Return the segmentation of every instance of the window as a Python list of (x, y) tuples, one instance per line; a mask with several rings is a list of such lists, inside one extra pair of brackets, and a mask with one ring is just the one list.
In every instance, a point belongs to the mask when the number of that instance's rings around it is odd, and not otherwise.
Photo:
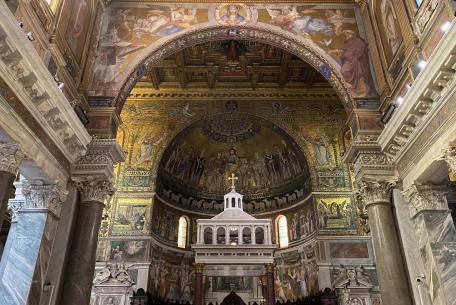
[(220, 226), (217, 230), (217, 244), (225, 244), (226, 242), (226, 237), (225, 228), (221, 227)]
[(179, 218), (178, 233), (178, 247), (180, 248), (184, 248), (186, 247), (187, 235), (187, 227), (188, 223), (186, 218), (183, 216)]
[(251, 244), (252, 240), (251, 239), (251, 231), (250, 227), (244, 227), (242, 231), (242, 238), (243, 244)]
[(213, 232), (212, 228), (205, 228), (204, 231), (204, 244), (212, 244), (213, 242)]
[(263, 228), (259, 227), (258, 226), (255, 230), (255, 243), (258, 244), (264, 244), (264, 232)]
[(287, 220), (285, 216), (282, 215), (278, 217), (277, 225), (279, 240), (279, 246), (280, 248), (284, 248), (288, 247), (288, 240), (289, 242), (288, 235), (288, 231)]

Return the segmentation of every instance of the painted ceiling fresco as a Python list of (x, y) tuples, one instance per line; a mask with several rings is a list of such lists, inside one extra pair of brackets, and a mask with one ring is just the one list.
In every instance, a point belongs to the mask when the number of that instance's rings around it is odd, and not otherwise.
[(332, 4), (330, 10), (327, 5), (255, 4), (181, 4), (111, 3), (104, 15), (100, 38), (97, 50), (90, 91), (94, 95), (102, 95), (119, 89), (124, 81), (122, 72), (126, 70), (129, 64), (139, 56), (147, 56), (141, 52), (154, 43), (160, 43), (160, 39), (167, 37), (196, 26), (210, 25), (241, 26), (247, 24), (261, 24), (266, 27), (276, 27), (307, 41), (331, 59), (343, 77), (353, 97), (372, 97), (377, 95), (371, 74), (367, 44), (363, 38), (363, 32), (360, 19), (354, 6), (341, 4), (337, 6)]
[(294, 141), (281, 129), (267, 121), (254, 116), (233, 112), (229, 112), (208, 117), (188, 128), (178, 135), (168, 147), (161, 162), (160, 178), (167, 188), (182, 194), (200, 198), (221, 200), (230, 187), (230, 182), (227, 178), (233, 173), (237, 176), (236, 189), (244, 195), (246, 200), (268, 197), (288, 192), (292, 192), (298, 188), (302, 188), (310, 177), (305, 157)]

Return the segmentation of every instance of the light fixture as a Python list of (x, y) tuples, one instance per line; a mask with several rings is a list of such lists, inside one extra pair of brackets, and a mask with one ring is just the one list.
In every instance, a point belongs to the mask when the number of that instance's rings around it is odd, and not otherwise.
[(34, 41), (35, 39), (33, 35), (33, 32), (29, 32), (25, 34), (27, 35), (26, 36), (29, 40), (30, 41)]
[(411, 84), (409, 83), (407, 83), (405, 87), (407, 91), (408, 92), (411, 88)]
[(404, 99), (402, 96), (398, 96), (396, 100), (396, 105), (399, 106), (401, 105), (404, 100)]
[(451, 25), (451, 22), (447, 21), (441, 26), (441, 30), (446, 33), (449, 29)]
[(387, 124), (390, 120), (396, 108), (396, 105), (393, 103), (391, 103), (386, 110), (383, 115), (381, 119), (381, 121), (383, 124)]
[(64, 88), (64, 82), (62, 81), (58, 81), (57, 84), (59, 89), (63, 92)]

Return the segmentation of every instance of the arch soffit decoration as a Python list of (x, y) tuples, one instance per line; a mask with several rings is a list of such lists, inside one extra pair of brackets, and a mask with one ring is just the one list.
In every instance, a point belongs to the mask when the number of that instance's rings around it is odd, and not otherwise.
[(287, 32), (281, 29), (268, 25), (254, 24), (256, 25), (245, 25), (238, 27), (236, 35), (232, 36), (228, 35), (229, 27), (218, 25), (199, 25), (182, 31), (178, 33), (158, 40), (147, 47), (136, 57), (120, 78), (124, 80), (116, 97), (115, 96), (114, 105), (120, 113), (131, 91), (142, 76), (155, 64), (181, 50), (196, 45), (212, 41), (232, 39), (244, 40), (258, 42), (274, 46), (289, 52), (300, 58), (312, 66), (324, 76), (332, 86), (339, 96), (348, 115), (354, 107), (354, 101), (340, 72), (340, 65), (323, 50), (312, 41)]

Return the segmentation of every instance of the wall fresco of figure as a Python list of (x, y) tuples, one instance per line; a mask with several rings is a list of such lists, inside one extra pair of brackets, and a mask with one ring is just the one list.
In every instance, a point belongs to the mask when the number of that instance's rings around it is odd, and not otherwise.
[(184, 256), (183, 254), (171, 251), (166, 251), (157, 246), (152, 248), (151, 257), (151, 272), (150, 276), (151, 284), (151, 292), (161, 297), (172, 300), (185, 301), (192, 301), (194, 290), (194, 269), (189, 258)]
[(295, 300), (299, 298), (303, 298), (317, 294), (319, 290), (318, 279), (318, 268), (314, 247), (309, 247), (302, 249), (280, 254), (280, 258), (276, 259), (275, 284), (274, 282), (276, 298), (279, 301)]
[(67, 5), (71, 6), (68, 11), (72, 12), (67, 27), (65, 35), (66, 40), (73, 54), (76, 59), (76, 61), (80, 62), (84, 49), (90, 24), (91, 17), (93, 13), (92, 2), (91, 0), (77, 0), (75, 1), (70, 1)]
[(346, 232), (353, 231), (352, 234), (356, 234), (354, 219), (354, 213), (350, 197), (318, 197), (316, 199), (319, 217), (319, 224), (320, 232), (325, 231), (344, 231)]
[(225, 4), (188, 4), (183, 3), (178, 5), (166, 4), (157, 5), (153, 4), (138, 4), (116, 3), (110, 5), (105, 13), (100, 41), (96, 53), (96, 58), (90, 90), (95, 94), (105, 94), (119, 89), (122, 84), (122, 72), (127, 69), (129, 63), (139, 55), (143, 50), (162, 37), (170, 36), (199, 24), (205, 23), (214, 25), (219, 24), (227, 26), (238, 26), (246, 24), (258, 24), (262, 26), (273, 26), (293, 34), (302, 39), (309, 40), (323, 50), (324, 56), (329, 55), (342, 75), (354, 97), (376, 97), (377, 93), (371, 73), (367, 43), (363, 37), (362, 22), (356, 12), (356, 8), (342, 5), (338, 8), (328, 9), (324, 5), (312, 4), (301, 5), (287, 4), (245, 4), (241, 3)]
[(143, 240), (111, 240), (110, 243), (110, 257), (106, 260), (123, 261), (134, 261), (143, 262), (147, 260), (146, 253), (147, 255), (147, 241)]
[(118, 198), (114, 199), (115, 211), (114, 215), (111, 235), (145, 235), (149, 234), (151, 207), (151, 199), (143, 198)]
[(398, 50), (403, 40), (402, 34), (399, 25), (399, 21), (393, 4), (391, 0), (379, 0), (375, 2), (375, 7), (377, 22), (379, 29), (379, 33), (381, 40), (383, 44), (384, 51), (388, 65), (392, 61)]

